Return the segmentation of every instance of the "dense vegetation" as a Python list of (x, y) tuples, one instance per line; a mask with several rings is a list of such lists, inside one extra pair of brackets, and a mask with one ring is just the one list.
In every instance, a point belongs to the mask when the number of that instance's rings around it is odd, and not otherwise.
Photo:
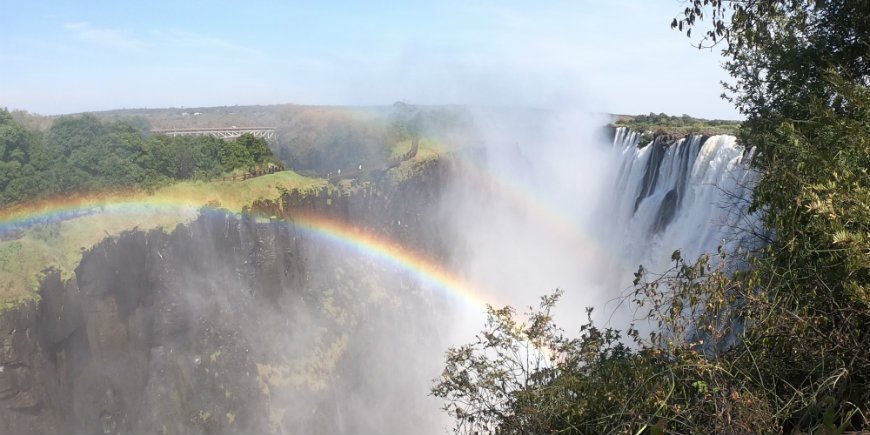
[(146, 125), (126, 120), (102, 121), (91, 115), (63, 117), (55, 120), (47, 130), (28, 129), (15, 120), (7, 110), (0, 110), (0, 205), (58, 194), (134, 188), (151, 188), (177, 180), (208, 179), (218, 177), (225, 173), (275, 161), (265, 140), (247, 134), (234, 141), (226, 141), (210, 137), (172, 137), (150, 134)]
[[(303, 174), (324, 177), (341, 169), (345, 171), (363, 164), (364, 168), (383, 167), (390, 158), (395, 146), (414, 137), (426, 137), (439, 142), (457, 143), (471, 134), (471, 117), (466, 109), (454, 106), (418, 106), (403, 102), (398, 102), (390, 106), (352, 107), (286, 105), (148, 109), (126, 109), (95, 113), (98, 118), (106, 122), (121, 121), (163, 129), (250, 126), (272, 127), (276, 129), (277, 139), (270, 143), (273, 153), (286, 167)], [(51, 120), (42, 117), (12, 112), (19, 122), (46, 130)]]
[(386, 159), (393, 145), (384, 123), (370, 115), (349, 111), (343, 111), (324, 108), (315, 108), (299, 112), (278, 128), (278, 142), (275, 154), (289, 167), (301, 172), (323, 175), (342, 169), (347, 169), (369, 161)]
[(328, 108), (312, 108), (299, 112), (280, 127), (276, 154), (287, 166), (303, 173), (313, 173), (323, 176), (341, 169), (346, 170), (362, 165), (367, 168), (385, 166), (396, 144), (414, 138), (427, 137), (437, 139), (446, 135), (467, 134), (470, 130), (470, 119), (467, 113), (458, 108), (438, 107), (421, 107), (397, 101), (392, 108), (366, 112), (345, 110), (341, 111)]
[(685, 114), (678, 116), (670, 116), (663, 113), (651, 113), (647, 115), (628, 116), (624, 115), (617, 116), (614, 125), (618, 127), (627, 127), (642, 134), (654, 134), (659, 131), (677, 135), (698, 134), (735, 134), (741, 122), (730, 120), (710, 120), (692, 117)]
[[(870, 144), (870, 7), (865, 0), (761, 0), (757, 1), (691, 0), (673, 26), (689, 34), (706, 20), (710, 27), (700, 45), (721, 43), (731, 79), (725, 94), (746, 117), (738, 132), (743, 142), (758, 147), (755, 163), (762, 176), (754, 194), (754, 208), (763, 212), (765, 247), (744, 257), (742, 253), (719, 253), (716, 263), (705, 257), (690, 265), (675, 251), (673, 268), (663, 277), (651, 279), (641, 267), (635, 278), (634, 302), (656, 328), (649, 336), (629, 327), (622, 332), (585, 323), (578, 338), (567, 338), (553, 323), (549, 313), (559, 294), (546, 297), (526, 323), (517, 323), (513, 309), (492, 310), (487, 328), (476, 342), (449, 351), (446, 368), (432, 393), (446, 399), (458, 433), (840, 433), (870, 429)], [(730, 257), (747, 263), (739, 272), (729, 273), (711, 264), (725, 264)]]

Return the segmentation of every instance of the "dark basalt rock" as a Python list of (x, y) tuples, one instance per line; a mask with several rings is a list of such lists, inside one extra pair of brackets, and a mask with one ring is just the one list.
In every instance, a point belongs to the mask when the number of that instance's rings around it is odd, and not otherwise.
[(660, 192), (655, 196), (658, 203), (655, 219), (650, 229), (651, 234), (660, 233), (670, 224), (680, 207), (685, 196), (693, 164), (700, 149), (707, 140), (709, 136), (693, 135), (683, 138), (668, 134), (659, 134), (650, 146), (650, 154), (644, 169), (644, 175), (641, 181), (641, 189), (635, 200), (634, 212), (636, 212), (641, 203), (652, 196), (661, 182), (662, 165), (669, 150), (673, 150), (675, 154), (673, 159), (669, 160), (673, 166), (666, 169), (665, 174), (675, 173), (676, 186), (672, 189), (667, 191), (662, 198)]
[[(447, 252), (439, 237), (426, 231), (435, 227), (437, 199), (443, 185), (445, 167), (436, 163), (405, 183), (378, 186), (349, 195), (330, 196), (324, 192), (312, 196), (286, 196), (281, 204), (262, 202), (260, 211), (290, 215), (290, 222), (257, 223), (252, 217), (210, 212), (170, 233), (133, 231), (105, 240), (84, 254), (73, 280), (63, 281), (57, 271), (49, 271), (40, 286), (40, 301), (20, 305), (0, 315), (0, 434), (189, 433), (337, 433), (342, 427), (334, 400), (379, 392), (388, 396), (391, 388), (402, 388), (402, 376), (375, 385), (366, 381), (374, 369), (386, 373), (401, 373), (402, 366), (416, 364), (413, 352), (403, 361), (376, 360), (370, 349), (390, 341), (413, 347), (415, 343), (388, 334), (399, 324), (412, 324), (430, 337), (437, 326), (438, 303), (420, 292), (406, 291), (400, 307), (392, 299), (373, 303), (355, 281), (350, 283), (339, 273), (365, 273), (375, 281), (392, 272), (326, 243), (291, 225), (293, 213), (316, 212), (372, 229), (434, 254)], [(322, 367), (321, 379), (300, 380), (271, 371), (330, 341), (350, 343), (331, 367)], [(414, 403), (405, 403), (393, 409), (396, 432), (411, 432), (422, 423), (410, 413)], [(357, 433), (378, 433), (377, 419), (371, 421), (354, 428)], [(325, 315), (326, 300), (345, 317)]]
[(676, 190), (673, 189), (667, 192), (660, 205), (657, 214), (650, 232), (654, 234), (658, 233), (664, 230), (673, 219), (676, 213), (679, 198)]

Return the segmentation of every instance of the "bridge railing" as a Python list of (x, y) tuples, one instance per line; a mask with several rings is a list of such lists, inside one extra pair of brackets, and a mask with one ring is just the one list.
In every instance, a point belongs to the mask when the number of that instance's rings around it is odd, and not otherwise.
[(275, 140), (277, 136), (274, 127), (224, 127), (220, 128), (190, 128), (168, 129), (155, 129), (150, 131), (154, 134), (160, 134), (174, 137), (177, 136), (211, 136), (224, 139), (235, 139), (244, 134), (249, 134), (269, 140)]

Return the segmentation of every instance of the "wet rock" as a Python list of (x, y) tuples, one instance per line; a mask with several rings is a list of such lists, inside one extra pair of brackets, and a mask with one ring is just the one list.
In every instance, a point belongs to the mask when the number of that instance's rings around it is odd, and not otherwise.
[[(388, 184), (342, 196), (327, 192), (285, 197), (279, 209), (268, 203), (269, 212), (290, 215), (291, 222), (258, 223), (251, 217), (209, 212), (187, 226), (180, 226), (170, 233), (134, 231), (106, 240), (85, 253), (73, 279), (64, 281), (57, 272), (48, 271), (40, 286), (40, 301), (21, 305), (0, 315), (0, 434), (186, 433), (193, 434), (305, 432), (330, 433), (335, 415), (334, 399), (384, 387), (360, 380), (371, 371), (358, 365), (361, 353), (402, 319), (424, 322), (419, 313), (435, 309), (406, 309), (389, 315), (364, 315), (358, 312), (371, 303), (354, 283), (344, 282), (335, 270), (363, 270), (376, 281), (378, 265), (362, 262), (292, 226), (293, 213), (313, 211), (383, 233), (435, 254), (447, 251), (436, 236), (422, 230), (436, 227), (432, 220), (446, 169), (435, 163), (404, 183)], [(308, 351), (315, 348), (339, 349), (335, 361), (303, 377), (288, 371), (289, 361), (304, 361)], [(365, 363), (387, 371), (406, 362), (371, 361)], [(339, 309), (344, 318), (323, 308), (328, 293), (330, 309)], [(327, 379), (333, 371), (347, 372)], [(430, 304), (424, 298), (413, 303)]]

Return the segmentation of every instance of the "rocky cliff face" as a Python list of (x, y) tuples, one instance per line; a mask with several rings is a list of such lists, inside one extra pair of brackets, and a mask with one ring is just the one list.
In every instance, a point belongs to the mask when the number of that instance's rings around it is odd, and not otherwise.
[[(420, 352), (419, 337), (438, 337), (439, 315), (446, 304), (395, 270), (312, 237), (282, 220), (266, 223), (219, 212), (207, 212), (191, 224), (171, 231), (131, 232), (107, 240), (85, 253), (73, 280), (62, 282), (57, 272), (48, 273), (40, 288), (41, 301), (17, 307), (0, 315), (0, 434), (228, 433), (382, 433), (385, 427), (396, 433), (412, 433), (431, 423), (429, 414), (420, 414), (418, 397), (425, 401), (426, 390), (406, 394), (411, 380), (431, 375), (441, 360)], [(287, 195), (282, 204), (262, 202), (257, 206), (272, 213), (317, 212), (370, 228), (432, 253), (444, 253), (443, 238), (427, 230), (438, 227), (437, 200), (446, 170), (437, 162), (403, 184), (380, 186), (345, 195)]]

